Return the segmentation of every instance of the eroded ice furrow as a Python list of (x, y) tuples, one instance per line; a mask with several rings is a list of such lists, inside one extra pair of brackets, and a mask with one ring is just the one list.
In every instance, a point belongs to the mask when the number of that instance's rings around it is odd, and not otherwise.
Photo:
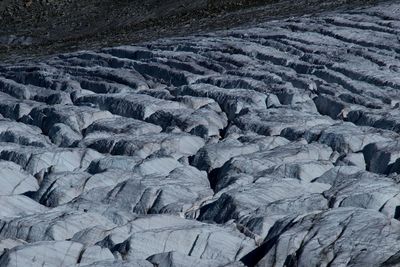
[(135, 46), (124, 46), (91, 51), (81, 51), (13, 65), (0, 64), (0, 226), (0, 266), (55, 266), (61, 262), (66, 266), (379, 266), (395, 266), (399, 265), (400, 213), (400, 61), (399, 48), (400, 4), (395, 2), (357, 10), (271, 21), (249, 27), (179, 38), (169, 38)]

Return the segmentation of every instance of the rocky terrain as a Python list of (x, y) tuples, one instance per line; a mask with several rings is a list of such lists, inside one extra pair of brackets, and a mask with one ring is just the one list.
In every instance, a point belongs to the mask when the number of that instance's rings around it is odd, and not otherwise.
[(400, 260), (400, 57), (400, 2), (395, 1), (370, 7), (269, 21), (255, 26), (177, 38), (167, 38), (132, 46), (123, 46), (61, 54), (47, 58), (0, 65), (0, 266), (141, 266), (145, 267), (166, 266), (236, 267), (251, 266), (400, 266)]
[(258, 22), (264, 22), (273, 18), (277, 18), (314, 13), (328, 10), (330, 11), (338, 9), (344, 10), (355, 7), (382, 2), (382, 0), (0, 0), (0, 60), (10, 62), (82, 49), (90, 49), (101, 48), (126, 44), (141, 43), (162, 37), (181, 36), (224, 29), (230, 29), (235, 26), (253, 25)]

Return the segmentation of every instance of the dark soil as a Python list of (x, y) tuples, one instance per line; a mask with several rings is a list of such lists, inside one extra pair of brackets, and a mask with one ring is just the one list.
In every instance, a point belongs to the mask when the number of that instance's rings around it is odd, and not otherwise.
[(6, 62), (76, 50), (142, 42), (156, 39), (161, 37), (178, 36), (229, 28), (246, 24), (252, 24), (270, 19), (314, 13), (330, 10), (351, 8), (381, 2), (377, 0), (213, 0), (67, 0), (0, 0), (0, 61)]

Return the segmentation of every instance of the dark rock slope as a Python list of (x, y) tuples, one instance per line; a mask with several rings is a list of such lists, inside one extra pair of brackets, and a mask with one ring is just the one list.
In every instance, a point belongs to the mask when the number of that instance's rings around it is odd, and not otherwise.
[(46, 60), (0, 66), (0, 266), (306, 266), (399, 266), (400, 262), (400, 111), (400, 3), (393, 3), (351, 11), (273, 21), (253, 27), (182, 38), (165, 39), (137, 46), (126, 46), (58, 55)]

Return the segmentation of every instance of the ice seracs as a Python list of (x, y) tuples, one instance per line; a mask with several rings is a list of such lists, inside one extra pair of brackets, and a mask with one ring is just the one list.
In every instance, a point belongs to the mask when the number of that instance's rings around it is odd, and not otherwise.
[(271, 21), (229, 30), (161, 40), (135, 45), (76, 52), (8, 64), (0, 63), (0, 266), (152, 267), (157, 266), (176, 267), (199, 266), (209, 267), (280, 266), (398, 266), (400, 261), (400, 188), (398, 184), (400, 171), (399, 119), (400, 94), (399, 3), (393, 2), (367, 7)]

